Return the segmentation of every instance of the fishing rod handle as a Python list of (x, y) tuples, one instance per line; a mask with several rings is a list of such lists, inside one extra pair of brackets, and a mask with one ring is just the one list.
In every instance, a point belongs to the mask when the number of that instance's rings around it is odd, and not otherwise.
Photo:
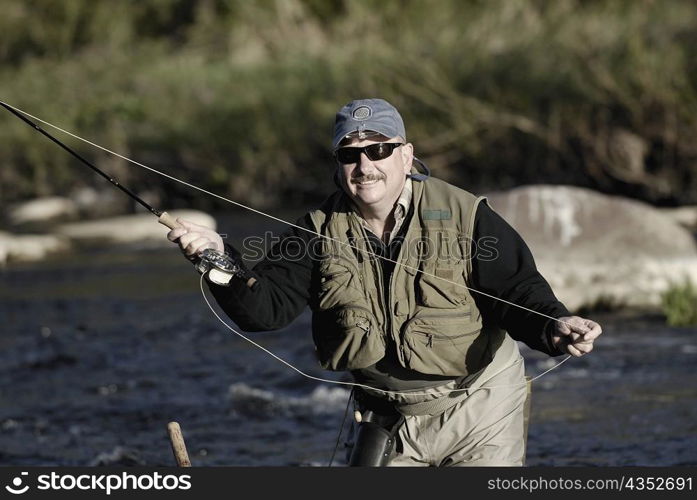
[(168, 431), (174, 456), (179, 467), (191, 467), (191, 464), (183, 437), (180, 426), (176, 420), (167, 424)]
[(158, 222), (162, 224), (171, 229), (174, 229), (183, 226), (177, 222), (175, 218), (170, 215), (166, 212), (162, 212), (162, 213), (158, 219)]

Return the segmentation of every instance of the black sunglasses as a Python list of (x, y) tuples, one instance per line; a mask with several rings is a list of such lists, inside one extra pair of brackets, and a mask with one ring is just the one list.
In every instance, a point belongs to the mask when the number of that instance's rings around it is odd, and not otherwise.
[(339, 163), (346, 164), (357, 163), (359, 162), (361, 153), (365, 153), (368, 158), (372, 161), (377, 161), (387, 158), (392, 155), (393, 151), (398, 147), (403, 145), (403, 143), (391, 143), (383, 142), (361, 147), (344, 147), (337, 149), (334, 153), (335, 158)]

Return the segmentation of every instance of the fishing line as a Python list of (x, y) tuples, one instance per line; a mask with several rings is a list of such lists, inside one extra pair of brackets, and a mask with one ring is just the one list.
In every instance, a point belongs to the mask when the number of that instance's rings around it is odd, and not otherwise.
[[(215, 317), (228, 329), (238, 336), (265, 352), (278, 361), (304, 377), (319, 382), (362, 388), (381, 393), (391, 395), (426, 396), (434, 396), (434, 393), (425, 393), (413, 392), (421, 389), (416, 389), (412, 391), (394, 391), (379, 389), (368, 385), (352, 382), (337, 381), (314, 376), (306, 373), (301, 370), (264, 347), (236, 330), (225, 322), (215, 310), (208, 298), (204, 289), (204, 278), (202, 274), (200, 281), (200, 289), (204, 300)], [(530, 380), (521, 383), (506, 385), (486, 386), (478, 387), (474, 389), (468, 388), (452, 389), (441, 395), (451, 394), (455, 392), (472, 391), (496, 388), (517, 387), (531, 383), (555, 369), (572, 357), (570, 355), (561, 361)]]
[[(274, 220), (295, 228), (361, 252), (365, 251), (352, 245), (319, 233), (253, 208), (177, 178), (124, 156), (79, 136), (3, 101), (0, 101), (2, 105), (44, 124), (85, 143), (156, 174), (244, 209)], [(426, 395), (433, 395), (429, 393), (417, 393), (406, 391), (389, 391), (375, 388), (362, 384), (329, 380), (313, 376), (305, 373), (229, 326), (215, 311), (208, 300), (203, 289), (203, 275), (201, 281), (201, 288), (204, 300), (218, 320), (231, 331), (267, 353), (279, 361), (303, 376), (316, 381), (356, 387), (360, 387), (387, 394)], [(443, 281), (493, 299), (566, 325), (573, 331), (573, 325), (559, 319), (464, 285), (382, 256), (378, 256), (371, 252), (370, 256), (376, 257), (438, 280)], [(541, 374), (530, 380), (531, 382), (548, 373), (569, 359), (571, 355)], [(33, 124), (29, 124), (70, 152), (78, 156), (68, 148)], [(477, 388), (512, 387), (527, 384), (527, 381), (522, 384), (499, 386), (483, 387)], [(470, 390), (466, 388), (449, 391), (449, 393)]]
[(352, 388), (352, 390), (347, 401), (344, 414), (342, 418), (342, 422), (337, 437), (333, 451), (327, 466), (331, 467), (334, 461), (337, 451), (339, 447), (340, 441), (343, 431), (348, 414), (350, 404), (353, 399), (354, 392)]

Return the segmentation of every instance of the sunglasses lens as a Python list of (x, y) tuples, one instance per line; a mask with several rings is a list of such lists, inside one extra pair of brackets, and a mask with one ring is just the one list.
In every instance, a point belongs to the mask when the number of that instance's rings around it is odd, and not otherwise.
[(403, 144), (398, 143), (377, 143), (362, 148), (352, 147), (346, 147), (337, 149), (335, 154), (338, 161), (343, 164), (359, 163), (361, 152), (365, 152), (366, 156), (372, 161), (376, 161), (384, 159), (390, 156), (395, 148)]
[(344, 148), (341, 148), (336, 151), (336, 157), (339, 162), (343, 164), (357, 163), (360, 157), (361, 148), (353, 148), (348, 147)]
[(373, 161), (377, 161), (385, 158), (390, 156), (392, 150), (389, 145), (382, 143), (378, 143), (380, 144), (375, 144), (365, 147), (365, 151), (366, 155), (369, 159)]

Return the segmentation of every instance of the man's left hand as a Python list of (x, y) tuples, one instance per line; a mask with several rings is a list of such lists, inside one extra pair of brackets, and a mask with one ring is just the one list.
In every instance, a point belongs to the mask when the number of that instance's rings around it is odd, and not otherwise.
[(591, 352), (593, 348), (594, 341), (602, 332), (600, 325), (594, 321), (576, 316), (570, 316), (566, 317), (560, 317), (555, 323), (555, 327), (552, 336), (552, 343), (557, 349), (576, 357), (580, 357)]

